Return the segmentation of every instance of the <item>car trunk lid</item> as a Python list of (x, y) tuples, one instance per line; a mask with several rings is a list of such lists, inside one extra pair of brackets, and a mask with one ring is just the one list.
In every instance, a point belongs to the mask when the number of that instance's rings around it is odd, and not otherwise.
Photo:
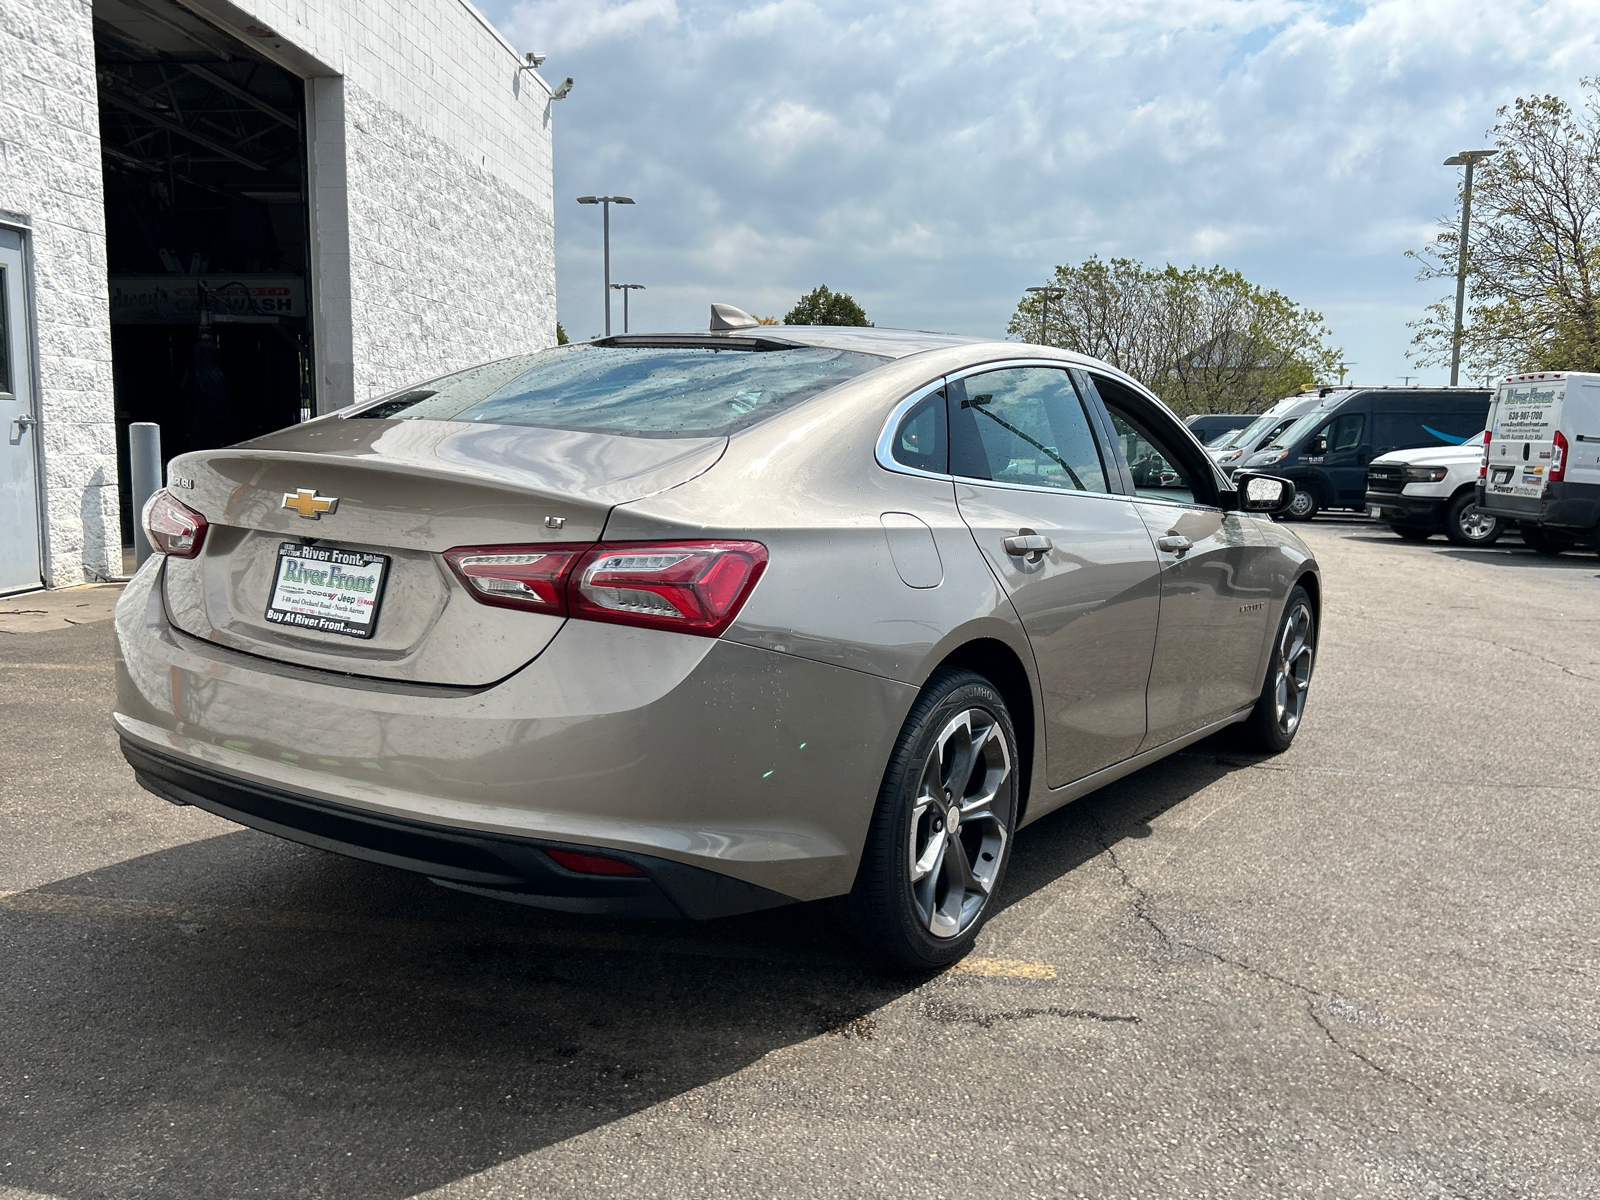
[[(467, 687), (487, 685), (519, 669), (543, 650), (563, 622), (556, 616), (478, 604), (440, 558), (454, 547), (598, 541), (612, 507), (683, 483), (713, 466), (726, 447), (726, 438), (652, 438), (547, 428), (420, 420), (331, 419), (298, 426), (233, 448), (179, 456), (169, 467), (169, 489), (211, 523), (198, 558), (165, 562), (164, 593), (170, 621), (185, 633), (271, 659), (372, 678)], [(382, 576), (368, 637), (303, 627), (268, 619), (282, 557), (322, 569), (317, 557), (343, 564), (344, 579)]]

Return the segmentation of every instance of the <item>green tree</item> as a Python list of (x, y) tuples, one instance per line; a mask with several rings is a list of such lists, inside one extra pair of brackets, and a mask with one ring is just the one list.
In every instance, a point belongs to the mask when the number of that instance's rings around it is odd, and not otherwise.
[(782, 320), (785, 325), (873, 326), (862, 309), (849, 294), (832, 292), (825, 284), (820, 286), (801, 298)]
[[(1487, 377), (1516, 370), (1600, 370), (1600, 78), (1581, 80), (1586, 96), (1580, 111), (1555, 95), (1520, 98), (1500, 109), (1490, 134), (1497, 152), (1475, 168), (1472, 222), (1467, 264), (1468, 303), (1463, 319), (1462, 363), (1469, 377)], [(1419, 265), (1418, 279), (1450, 281), (1449, 293), (1413, 322), (1412, 360), (1426, 366), (1450, 362), (1459, 246), (1459, 199), (1456, 213), (1441, 217), (1439, 233), (1420, 251), (1407, 252)]]
[(558, 321), (556, 327), (557, 345), (563, 345), (569, 344), (569, 338), (560, 321)]
[(1257, 411), (1336, 372), (1340, 352), (1328, 344), (1329, 333), (1322, 316), (1221, 266), (1178, 268), (1169, 263), (1159, 268), (1126, 258), (1100, 259), (1096, 255), (1080, 265), (1054, 268), (1046, 326), (1044, 296), (1026, 293), (1007, 325), (1008, 336), (1067, 349), (1104, 360), (1146, 384), (1180, 414)]

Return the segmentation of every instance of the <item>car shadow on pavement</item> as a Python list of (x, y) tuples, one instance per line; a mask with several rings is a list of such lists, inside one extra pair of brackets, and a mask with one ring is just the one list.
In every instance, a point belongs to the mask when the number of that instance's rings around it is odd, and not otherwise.
[(253, 831), (237, 831), (159, 852), (10, 898), (0, 913), (7, 978), (0, 987), (0, 1186), (74, 1198), (140, 1194), (179, 1200), (245, 1195), (399, 1198), (445, 1184), (720, 1080), (772, 1051), (819, 1035), (860, 1036), (862, 1018), (923, 981), (875, 974), (837, 944), (809, 906), (703, 924), (588, 921), (445, 891), (416, 876), (295, 846)]
[(1017, 903), (1127, 839), (1141, 839), (1152, 835), (1150, 822), (1222, 778), (1262, 760), (1262, 756), (1232, 750), (1225, 732), (1140, 770), (1043, 817), (1018, 833), (1002, 894), (1003, 906)]
[(1595, 553), (1591, 551), (1565, 553), (1560, 555), (1540, 555), (1530, 551), (1519, 553), (1507, 553), (1502, 550), (1487, 548), (1481, 549), (1463, 548), (1441, 549), (1442, 556), (1467, 562), (1517, 566), (1526, 568), (1595, 571), (1597, 567)]
[[(715, 1109), (716, 1098), (688, 1096), (777, 1050), (818, 1036), (870, 1037), (870, 1014), (926, 981), (871, 971), (813, 905), (706, 923), (620, 922), (569, 917), (438, 889), (420, 877), (239, 830), (153, 853), (8, 898), (0, 908), (0, 951), (12, 966), (0, 986), (0, 1185), (75, 1199), (141, 1193), (179, 1200), (257, 1193), (393, 1200), (446, 1184), (668, 1100)], [(1207, 742), (1045, 817), (1019, 836), (1002, 903), (1016, 903), (1124, 839), (1148, 836), (1150, 820), (1247, 761), (1224, 756)]]

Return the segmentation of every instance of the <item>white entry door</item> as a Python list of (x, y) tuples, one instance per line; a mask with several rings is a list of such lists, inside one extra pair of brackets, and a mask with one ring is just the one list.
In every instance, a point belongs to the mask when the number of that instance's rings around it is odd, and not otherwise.
[(22, 234), (0, 227), (0, 593), (41, 586), (37, 476), (38, 425), (32, 389), (32, 342), (28, 332), (23, 270)]

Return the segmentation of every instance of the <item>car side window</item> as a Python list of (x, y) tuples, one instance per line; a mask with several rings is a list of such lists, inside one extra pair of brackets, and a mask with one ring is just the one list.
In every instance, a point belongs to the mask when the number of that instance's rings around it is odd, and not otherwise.
[(1165, 446), (1164, 442), (1133, 416), (1108, 403), (1107, 410), (1124, 456), (1130, 467), (1136, 494), (1142, 497), (1172, 500), (1184, 504), (1196, 504), (1195, 491), (1177, 456)]
[[(1355, 450), (1361, 445), (1365, 422), (1365, 413), (1346, 413), (1333, 418), (1308, 442), (1306, 453), (1330, 453)], [(1317, 448), (1318, 438), (1322, 439), (1322, 448)]]
[(901, 420), (894, 434), (891, 453), (896, 462), (915, 469), (937, 474), (947, 474), (949, 469), (947, 408), (944, 389), (939, 389), (914, 405)]
[(969, 478), (1059, 490), (1108, 492), (1103, 465), (1087, 413), (1066, 369), (1050, 367), (1014, 367), (979, 373), (954, 382), (950, 387), (951, 473)]

